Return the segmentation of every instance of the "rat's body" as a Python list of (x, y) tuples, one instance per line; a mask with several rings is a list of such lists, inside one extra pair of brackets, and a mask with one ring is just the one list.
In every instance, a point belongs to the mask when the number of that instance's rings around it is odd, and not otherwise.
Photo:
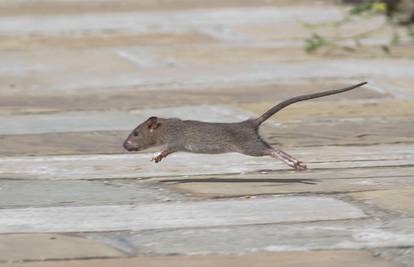
[(136, 151), (155, 146), (162, 146), (162, 151), (152, 159), (157, 163), (163, 158), (172, 153), (179, 151), (198, 153), (217, 154), (221, 153), (236, 152), (251, 156), (264, 156), (268, 155), (281, 160), (290, 166), (298, 170), (306, 169), (306, 165), (290, 156), (281, 150), (271, 147), (267, 142), (262, 139), (258, 132), (260, 125), (266, 120), (280, 110), (287, 106), (296, 102), (325, 96), (344, 92), (366, 84), (362, 83), (356, 85), (341, 89), (306, 95), (295, 97), (282, 102), (269, 110), (258, 118), (234, 123), (212, 123), (190, 120), (182, 120), (174, 118), (167, 119), (151, 117), (133, 130), (124, 143), (124, 148), (130, 151)]
[(262, 147), (265, 143), (260, 137), (257, 132), (258, 128), (254, 124), (253, 120), (248, 120), (236, 123), (210, 123), (190, 120), (170, 119), (157, 118), (157, 122), (164, 126), (164, 129), (159, 128), (157, 144), (162, 145), (167, 144), (178, 151), (184, 151), (196, 153), (203, 153), (214, 154), (230, 152), (238, 152), (244, 154), (255, 156), (263, 156)]

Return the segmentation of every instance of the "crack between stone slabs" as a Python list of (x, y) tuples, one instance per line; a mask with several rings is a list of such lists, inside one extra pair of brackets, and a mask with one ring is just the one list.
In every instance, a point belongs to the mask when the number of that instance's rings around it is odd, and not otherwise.
[[(287, 184), (291, 182), (285, 180), (291, 180), (293, 183), (295, 180), (302, 181), (317, 181), (315, 182), (334, 180), (342, 180), (365, 179), (380, 179), (397, 178), (401, 178), (412, 177), (412, 175), (398, 175), (376, 176), (362, 176), (348, 177), (326, 178), (293, 178), (289, 179), (283, 178), (252, 178), (245, 177), (235, 178), (231, 177), (221, 178), (215, 178), (227, 174), (219, 174), (215, 175), (211, 175), (177, 176), (172, 176), (172, 178), (178, 177), (179, 178), (184, 178), (178, 181), (173, 179), (159, 180), (155, 180), (163, 177), (152, 178), (154, 183), (176, 184), (185, 183), (212, 183), (214, 182), (221, 183), (269, 183), (273, 182), (278, 183), (285, 183)], [(196, 179), (201, 176), (202, 177), (209, 176), (211, 177)], [(229, 180), (239, 180), (237, 181), (227, 181)], [(213, 181), (208, 181), (208, 180), (216, 179)], [(192, 181), (190, 177), (194, 177)], [(140, 181), (142, 180), (138, 178)], [(266, 179), (266, 181), (262, 180)]]
[[(142, 181), (154, 179), (166, 178), (171, 177), (171, 178), (190, 177), (203, 177), (208, 176), (231, 175), (240, 175), (257, 174), (262, 172), (273, 173), (292, 173), (290, 172), (299, 173), (304, 173), (304, 172), (300, 172), (290, 169), (283, 169), (275, 170), (263, 169), (250, 172), (237, 172), (231, 173), (209, 174), (185, 175), (174, 175), (160, 176), (138, 177), (130, 177), (108, 178), (103, 177), (101, 178), (91, 178), (69, 179), (58, 179), (60, 178), (49, 179), (13, 178), (0, 178), (0, 180), (11, 180), (9, 181), (18, 180), (51, 180), (55, 181), (76, 180), (92, 181), (115, 180), (138, 180)], [(374, 166), (345, 167), (333, 168), (314, 168), (306, 170), (305, 172), (318, 171), (335, 170), (347, 170), (383, 168), (409, 168), (414, 167), (414, 164), (404, 164), (400, 165)], [(344, 179), (342, 178), (329, 178), (332, 179)]]
[(88, 257), (68, 258), (58, 258), (38, 259), (32, 259), (14, 260), (8, 261), (0, 260), (0, 263), (13, 264), (20, 263), (41, 262), (52, 262), (56, 261), (60, 262), (65, 261), (70, 261), (81, 260), (85, 261), (90, 260), (95, 260), (104, 259), (102, 260), (109, 259), (120, 259), (133, 258), (127, 254), (125, 254), (125, 252), (120, 250), (115, 247), (110, 246), (111, 248), (116, 250), (126, 255), (124, 256), (113, 257), (109, 256), (96, 256)]
[[(74, 261), (85, 261), (100, 260), (133, 259), (139, 257), (164, 256), (191, 256), (196, 255), (200, 256), (217, 255), (233, 255), (237, 256), (250, 254), (258, 252), (279, 253), (265, 250), (255, 251), (244, 251), (240, 253), (225, 252), (225, 253), (210, 252), (197, 254), (175, 253), (140, 253), (134, 254), (123, 251), (114, 246), (110, 246), (108, 243), (102, 242), (113, 249), (117, 250), (121, 253), (125, 254), (125, 256), (93, 256), (89, 257), (61, 258), (35, 259), (11, 260), (0, 260), (0, 263), (13, 264), (21, 263), (42, 262), (60, 262), (65, 261), (69, 262)], [(345, 249), (335, 248), (331, 249), (327, 248), (319, 248), (303, 250), (289, 250), (286, 252), (307, 251), (347, 251), (351, 250), (356, 251), (366, 251), (370, 253), (373, 257), (379, 258), (397, 263), (399, 263), (393, 258), (388, 259), (381, 256), (381, 253), (375, 250), (400, 249), (410, 249), (414, 248), (414, 246), (386, 246), (384, 247), (378, 247), (358, 249)]]
[[(372, 218), (379, 220), (384, 223), (391, 221), (397, 217), (398, 219), (411, 218), (408, 216), (404, 216), (403, 212), (395, 211), (390, 209), (382, 208), (377, 205), (368, 203), (367, 201), (354, 199), (348, 192), (344, 194), (337, 194), (336, 198), (347, 203), (355, 206), (363, 211), (363, 213)], [(383, 191), (384, 189), (371, 190), (374, 191)], [(354, 192), (349, 192), (352, 193)]]
[[(167, 179), (170, 178), (183, 178), (196, 177), (194, 178), (210, 176), (212, 178), (219, 176), (236, 175), (243, 175), (264, 174), (263, 172), (267, 172), (265, 174), (276, 173), (284, 173), (297, 172), (293, 170), (259, 170), (257, 171), (242, 173), (233, 173), (211, 174), (187, 175), (176, 175), (162, 176), (140, 177), (130, 177), (108, 178), (94, 178), (66, 179), (55, 178), (51, 179), (39, 178), (34, 179), (32, 178), (0, 178), (0, 184), (2, 180), (3, 181), (88, 181), (92, 182), (101, 181), (118, 181), (116, 180), (125, 181), (133, 181), (135, 180), (141, 182), (151, 181), (151, 180), (155, 183), (173, 183), (177, 181)], [(401, 178), (412, 177), (412, 175), (388, 175), (386, 176), (365, 176), (349, 177), (327, 178), (321, 178), (315, 179), (309, 178), (309, 180), (331, 180), (354, 179), (362, 179), (373, 178), (378, 179), (397, 178)], [(310, 169), (305, 172), (308, 172), (314, 170), (318, 171), (331, 170), (335, 170), (348, 169), (352, 170), (356, 169), (383, 168), (407, 168), (414, 167), (414, 165), (408, 164), (409, 165), (377, 166), (356, 167), (346, 168), (316, 168)], [(253, 182), (260, 183), (260, 178)], [(244, 178), (239, 178), (241, 184)], [(228, 179), (234, 179), (232, 178), (223, 178), (223, 180)], [(158, 180), (163, 178), (167, 180)], [(273, 180), (277, 181), (278, 177)], [(292, 178), (293, 181), (296, 178)], [(296, 180), (301, 180), (300, 178)]]
[(193, 178), (195, 179), (188, 178), (180, 179), (172, 180), (174, 179), (158, 180), (154, 180), (154, 184), (166, 184), (169, 186), (177, 184), (196, 183), (203, 183), (207, 184), (216, 183), (237, 183), (241, 184), (246, 183), (260, 183), (267, 184), (267, 186), (280, 186), (278, 185), (270, 185), (273, 183), (288, 184), (299, 183), (301, 184), (316, 185), (320, 182), (324, 181), (339, 180), (369, 179), (380, 179), (401, 178), (414, 177), (411, 175), (388, 175), (386, 176), (363, 176), (349, 177), (327, 178), (293, 178), (289, 179), (283, 178), (249, 178), (245, 177), (237, 178), (213, 178), (215, 177), (207, 178)]
[(408, 265), (402, 261), (401, 262), (398, 260), (399, 256), (403, 256), (402, 255), (394, 254), (391, 252), (391, 255), (386, 255), (382, 254), (388, 252), (386, 251), (395, 250), (406, 250), (406, 251), (410, 250), (414, 250), (414, 246), (397, 246), (395, 247), (375, 248), (369, 248), (368, 251), (375, 257), (376, 257), (390, 261), (391, 261), (397, 264), (402, 267), (403, 266), (404, 266), (408, 267), (412, 265)]
[[(372, 162), (379, 161), (387, 161), (402, 160), (406, 160), (406, 158), (380, 158), (378, 159), (365, 159), (351, 160), (353, 159), (345, 160), (335, 160), (317, 161), (307, 161), (307, 163), (333, 163), (350, 162), (367, 162), (374, 161)], [(413, 164), (412, 166), (414, 166)]]
[(332, 196), (344, 194), (355, 193), (378, 191), (387, 190), (385, 189), (367, 189), (367, 190), (346, 191), (342, 191), (320, 192), (307, 192), (285, 193), (264, 193), (239, 195), (219, 196), (208, 196), (209, 193), (206, 194), (206, 196), (194, 194), (193, 197), (197, 197), (202, 199), (200, 200), (209, 199), (214, 199), (218, 200), (222, 199), (226, 200), (231, 199), (248, 199), (252, 198), (253, 199), (257, 197), (268, 197), (273, 196), (280, 197), (284, 197), (307, 196), (326, 196), (324, 195)]
[[(359, 147), (357, 146), (363, 147), (370, 146), (385, 145), (389, 145), (407, 144), (411, 145), (414, 144), (414, 141), (395, 141), (385, 142), (387, 141), (383, 142), (363, 143), (353, 143), (340, 144), (333, 143), (331, 144), (327, 144), (327, 146), (336, 146), (341, 147), (354, 146)], [(314, 145), (308, 144), (310, 145), (304, 144), (302, 145), (292, 145), (288, 147), (292, 147), (298, 148), (302, 147), (321, 147), (321, 145)], [(273, 143), (271, 144), (276, 146), (281, 144), (276, 143)]]
[[(94, 181), (99, 180), (139, 180), (143, 181), (148, 180), (152, 180), (157, 181), (156, 179), (166, 178), (195, 177), (215, 176), (224, 175), (242, 175), (257, 174), (261, 172), (274, 173), (304, 173), (304, 172), (300, 172), (290, 169), (283, 169), (275, 170), (264, 169), (250, 172), (241, 172), (213, 174), (207, 174), (185, 175), (173, 175), (159, 176), (137, 177), (130, 177), (108, 178), (87, 178), (75, 179), (78, 180)], [(403, 164), (401, 165), (375, 166), (346, 167), (334, 168), (314, 168), (306, 170), (305, 172), (316, 171), (335, 170), (344, 170), (348, 169), (352, 170), (357, 169), (382, 168), (407, 168), (414, 167), (414, 164)], [(74, 180), (72, 179), (37, 179), (40, 180)], [(23, 178), (20, 180), (36, 180), (32, 179)], [(334, 179), (343, 179), (341, 178), (331, 178)]]
[[(372, 220), (373, 218), (369, 216), (361, 217), (343, 219), (318, 220), (298, 221), (291, 221), (275, 222), (263, 223), (241, 224), (217, 225), (208, 226), (188, 227), (179, 227), (157, 228), (150, 228), (142, 230), (136, 230), (130, 229), (120, 230), (98, 231), (89, 231), (67, 232), (47, 232), (47, 234), (65, 235), (72, 236), (81, 237), (85, 238), (85, 235), (90, 234), (115, 233), (136, 233), (155, 232), (159, 232), (181, 230), (189, 230), (206, 229), (219, 228), (242, 227), (258, 226), (277, 225), (285, 225), (300, 224), (313, 223), (340, 222), (344, 222), (357, 221)], [(0, 235), (25, 234), (39, 234), (39, 232), (8, 232)]]
[[(177, 190), (168, 186), (163, 187), (168, 191), (179, 195), (184, 199), (177, 199), (166, 201), (160, 201), (155, 203), (174, 203), (197, 202), (202, 202), (208, 200), (221, 200), (244, 199), (269, 198), (273, 197), (293, 197), (300, 196), (304, 197), (321, 196), (330, 196), (341, 195), (352, 193), (358, 193), (379, 191), (388, 190), (386, 189), (372, 189), (349, 191), (316, 192), (308, 191), (303, 192), (283, 193), (254, 193), (250, 194), (238, 195), (214, 195), (210, 193), (203, 194), (195, 193), (190, 192), (192, 191)], [(0, 207), (0, 210), (13, 209), (41, 208), (56, 207), (74, 207), (95, 206), (93, 205), (65, 205), (63, 204), (73, 203), (77, 201), (73, 201), (71, 202), (61, 203), (57, 203), (52, 205), (32, 206), (6, 206)], [(137, 203), (132, 202), (128, 202), (120, 205), (136, 205)], [(100, 206), (110, 206), (114, 204), (103, 204)], [(340, 199), (343, 201), (347, 202), (347, 201)]]
[[(273, 196), (280, 196), (284, 197), (291, 196), (313, 196), (328, 195), (340, 200), (346, 203), (356, 206), (362, 210), (366, 217), (347, 219), (337, 219), (345, 221), (360, 219), (366, 219), (368, 218), (379, 219), (383, 222), (389, 221), (389, 217), (396, 216), (400, 219), (407, 218), (400, 212), (396, 212), (392, 210), (386, 209), (381, 208), (375, 205), (370, 204), (364, 201), (356, 200), (349, 195), (351, 193), (366, 192), (373, 191), (371, 192), (385, 190), (387, 189), (375, 189), (371, 190), (350, 191), (338, 192), (322, 192), (318, 193), (312, 192), (297, 193), (277, 194), (273, 193), (265, 194), (258, 194), (253, 196), (261, 196), (265, 198)], [(227, 196), (218, 197), (209, 197), (199, 199), (199, 201), (206, 199), (233, 199), (246, 198), (242, 196)], [(338, 221), (336, 220), (316, 220), (316, 222), (321, 221)], [(278, 223), (265, 223), (268, 224), (280, 224)], [(305, 221), (308, 222), (315, 222), (313, 221)]]

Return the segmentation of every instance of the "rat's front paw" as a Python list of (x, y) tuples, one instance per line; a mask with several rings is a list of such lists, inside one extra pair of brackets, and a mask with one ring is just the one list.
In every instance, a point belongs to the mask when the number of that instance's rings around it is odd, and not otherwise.
[(164, 156), (160, 153), (156, 155), (150, 160), (153, 161), (156, 163), (160, 162), (163, 158)]

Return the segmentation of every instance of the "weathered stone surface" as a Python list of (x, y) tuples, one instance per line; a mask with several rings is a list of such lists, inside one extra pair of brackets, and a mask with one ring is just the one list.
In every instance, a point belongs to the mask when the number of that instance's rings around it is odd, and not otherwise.
[[(403, 213), (408, 216), (414, 216), (414, 207), (413, 203), (414, 197), (414, 186), (405, 186), (398, 189), (396, 185), (394, 188), (386, 190), (380, 190), (374, 191), (353, 193), (352, 196), (355, 199), (361, 201), (377, 206), (381, 208), (399, 212)], [(414, 175), (409, 178), (413, 179)]]
[(0, 34), (5, 35), (27, 35), (31, 34), (50, 35), (54, 35), (70, 31), (74, 35), (86, 32), (92, 33), (108, 31), (121, 31), (131, 33), (139, 33), (156, 32), (155, 27), (160, 32), (168, 32), (177, 33), (191, 31), (194, 27), (201, 31), (205, 31), (216, 37), (223, 39), (227, 39), (233, 37), (230, 31), (224, 34), (214, 27), (218, 25), (225, 25), (230, 28), (236, 26), (286, 23), (301, 24), (296, 20), (300, 15), (302, 22), (313, 23), (318, 23), (336, 20), (344, 15), (342, 11), (334, 6), (327, 6), (322, 9), (318, 7), (310, 6), (303, 6), (301, 7), (286, 7), (282, 8), (266, 7), (252, 7), (248, 9), (239, 8), (219, 9), (210, 9), (178, 10), (174, 12), (163, 11), (155, 12), (136, 12), (105, 14), (88, 13), (88, 16), (75, 14), (68, 14), (65, 16), (54, 16), (36, 17), (36, 23), (30, 23), (32, 18), (28, 16), (20, 18), (18, 17), (4, 18), (0, 27)]
[(414, 90), (412, 89), (412, 85), (414, 81), (414, 79), (408, 77), (401, 79), (393, 79), (389, 77), (385, 77), (380, 78), (373, 83), (374, 87), (375, 88), (376, 88), (378, 92), (389, 92), (393, 89), (393, 95), (394, 95), (402, 99), (408, 99), (413, 100), (414, 98)]
[[(393, 117), (385, 118), (381, 117), (359, 118), (352, 117), (346, 118), (337, 118), (333, 119), (328, 116), (314, 120), (310, 119), (305, 116), (305, 118), (283, 123), (278, 127), (263, 129), (263, 134), (271, 143), (276, 144), (302, 146), (314, 146), (339, 145), (343, 146), (358, 145), (364, 146), (366, 145), (410, 143), (414, 140), (414, 121), (408, 117)], [(277, 117), (269, 122), (277, 121)]]
[(9, 234), (5, 235), (0, 235), (0, 262), (15, 261), (36, 260), (68, 259), (117, 257), (124, 256), (124, 254), (119, 251), (99, 242), (92, 240), (74, 236), (55, 234)]
[[(188, 175), (235, 173), (243, 173), (264, 170), (291, 170), (288, 166), (275, 159), (268, 157), (251, 157), (234, 153), (211, 155), (202, 154), (180, 153), (173, 154), (157, 165), (149, 161), (153, 155), (140, 153), (132, 154), (108, 155), (83, 155), (35, 157), (0, 157), (0, 178), (13, 179), (99, 179), (122, 178), (141, 178)], [(411, 145), (382, 145), (384, 146), (348, 147), (333, 147), (293, 149), (285, 150), (290, 154), (307, 163), (310, 169), (351, 168), (362, 168), (380, 166), (401, 166), (406, 167), (412, 165), (412, 160)], [(385, 148), (387, 151), (387, 155), (382, 154)]]
[(11, 208), (62, 206), (77, 206), (106, 205), (139, 204), (164, 202), (183, 199), (182, 196), (167, 191), (163, 188), (148, 185), (138, 181), (86, 181), (72, 180), (52, 181), (42, 180), (38, 181), (16, 180), (2, 180), (0, 183), (0, 209)]
[[(327, 82), (313, 81), (301, 82), (296, 83), (267, 82), (254, 85), (254, 91), (251, 85), (223, 85), (211, 84), (204, 88), (187, 88), (183, 90), (166, 90), (165, 88), (156, 86), (147, 88), (125, 87), (68, 91), (48, 90), (43, 87), (34, 92), (16, 89), (0, 91), (0, 112), (6, 114), (50, 113), (57, 112), (82, 111), (103, 111), (108, 109), (122, 111), (140, 110), (171, 107), (197, 106), (203, 103), (222, 106), (231, 103), (238, 106), (243, 103), (243, 109), (252, 109), (257, 114), (261, 113), (276, 103), (290, 97), (317, 91), (343, 87), (351, 83), (340, 81), (331, 81)], [(353, 110), (358, 110), (357, 115), (378, 115), (405, 114), (410, 113), (410, 101), (384, 100), (390, 96), (385, 92), (378, 92), (364, 86), (344, 94), (335, 95), (315, 100), (318, 103), (304, 102), (292, 109), (287, 109), (291, 111), (300, 110), (298, 114), (304, 117), (308, 115), (313, 116), (326, 112), (333, 112), (332, 106), (341, 105), (341, 109), (335, 109), (335, 115), (339, 114), (349, 117)], [(398, 104), (404, 109), (381, 109), (381, 105), (376, 105), (374, 99), (384, 101), (384, 105), (390, 106)], [(353, 100), (351, 104), (345, 100)], [(30, 98), (23, 98), (30, 94)], [(339, 104), (332, 105), (332, 101)], [(283, 112), (285, 118), (287, 112)], [(19, 87), (18, 83), (13, 86)], [(365, 108), (369, 109), (367, 114)]]
[(203, 1), (185, 0), (159, 0), (155, 2), (151, 0), (140, 0), (142, 1), (127, 0), (123, 1), (121, 6), (117, 1), (95, 0), (86, 2), (81, 0), (63, 1), (40, 0), (36, 4), (28, 0), (21, 0), (14, 2), (4, 0), (0, 2), (1, 14), (13, 15), (34, 14), (51, 15), (60, 14), (102, 12), (130, 12), (133, 10), (139, 11), (148, 10), (159, 10), (163, 11), (168, 10), (176, 10), (193, 8), (232, 7), (268, 6), (289, 6), (309, 4), (332, 4), (332, 1), (328, 0), (321, 1), (299, 0), (293, 2), (285, 0), (228, 0), (224, 1), (220, 0), (216, 0), (207, 2)]
[(212, 266), (225, 267), (231, 267), (235, 266), (244, 267), (270, 267), (276, 265), (282, 267), (301, 267), (305, 266), (312, 267), (349, 267), (347, 266), (360, 267), (372, 266), (381, 267), (386, 267), (399, 266), (391, 262), (374, 256), (368, 252), (362, 251), (314, 251), (312, 252), (294, 252), (272, 253), (252, 253), (234, 256), (234, 255), (184, 256), (166, 256), (162, 257), (158, 256), (121, 259), (94, 260), (82, 261), (64, 261), (36, 262), (22, 263), (0, 264), (0, 267), (84, 267), (93, 267), (97, 266), (101, 267), (120, 266), (130, 267), (137, 266), (160, 267), (164, 266), (179, 267), (208, 267)]
[[(222, 85), (230, 84), (237, 85), (243, 84), (252, 86), (265, 82), (288, 82), (292, 80), (323, 79), (351, 79), (355, 82), (361, 80), (361, 76), (381, 77), (386, 76), (397, 78), (402, 77), (413, 78), (414, 76), (409, 70), (414, 68), (414, 61), (400, 59), (396, 60), (382, 59), (372, 60), (343, 59), (339, 60), (322, 60), (318, 62), (282, 63), (230, 64), (220, 65), (215, 67), (186, 65), (174, 68), (157, 68), (157, 72), (150, 68), (143, 68), (138, 70), (131, 67), (125, 72), (118, 71), (113, 73), (106, 70), (98, 70), (85, 78), (85, 71), (81, 68), (73, 70), (70, 76), (51, 72), (50, 69), (54, 69), (58, 63), (36, 69), (31, 70), (32, 66), (27, 63), (20, 64), (21, 66), (3, 70), (4, 79), (0, 85), (6, 88), (17, 79), (21, 84), (20, 89), (30, 92), (40, 87), (51, 90), (68, 90), (110, 88), (118, 86), (128, 86), (147, 87), (162, 86), (165, 90), (176, 91), (177, 89), (194, 88), (204, 89), (211, 84)], [(34, 83), (38, 76), (42, 76), (40, 82)], [(319, 67), (318, 72), (314, 72), (316, 63)], [(33, 72), (41, 72), (34, 76)], [(353, 66), (358, 65), (358, 70)]]
[(258, 225), (232, 226), (211, 227), (207, 228), (163, 229), (151, 231), (134, 232), (88, 233), (88, 237), (104, 242), (125, 252), (133, 255), (152, 254), (202, 254), (200, 255), (219, 253), (234, 254), (255, 251), (296, 251), (348, 249), (367, 249), (401, 247), (410, 247), (414, 246), (413, 219), (392, 220), (386, 223), (376, 219), (362, 219), (358, 220), (326, 221), (295, 223), (289, 223)]
[[(0, 233), (0, 245), (16, 244), (0, 251), (0, 261), (20, 261), (17, 266), (187, 266), (281, 265), (286, 266), (390, 266), (381, 257), (411, 264), (414, 235), (413, 211), (404, 203), (412, 203), (413, 141), (413, 68), (414, 49), (406, 34), (401, 34), (401, 44), (390, 48), (390, 56), (384, 57), (384, 50), (393, 34), (390, 26), (382, 27), (383, 15), (354, 19), (340, 27), (309, 27), (303, 23), (335, 22), (346, 16), (347, 10), (334, 5), (332, 1), (242, 0), (162, 0), (122, 1), (104, 0), (18, 1), (0, 0), (0, 211)], [(209, 156), (177, 153), (156, 166), (150, 163), (152, 148), (144, 153), (128, 154), (120, 146), (129, 130), (146, 116), (155, 115), (219, 121), (260, 114), (283, 99), (315, 91), (341, 87), (367, 79), (368, 85), (348, 93), (297, 104), (275, 116), (260, 130), (272, 144), (283, 144), (285, 151), (308, 163), (310, 170), (298, 173), (271, 158), (250, 158), (234, 154)], [(339, 38), (371, 31), (372, 35), (361, 40), (362, 48), (355, 52), (327, 48), (308, 55), (303, 48), (304, 42), (314, 31), (323, 36)], [(255, 196), (241, 200), (228, 197), (277, 193), (291, 196), (267, 196), (266, 201)], [(19, 235), (14, 231), (56, 231), (53, 235), (34, 234)], [(166, 254), (211, 254), (205, 257), (161, 257)], [(184, 197), (158, 189), (176, 190), (192, 196)], [(58, 231), (88, 231), (67, 236)], [(219, 201), (205, 200), (212, 197), (226, 197)], [(156, 257), (135, 258), (146, 254), (160, 255)], [(353, 42), (344, 41), (340, 44), (354, 46)], [(346, 194), (370, 190), (365, 194)], [(57, 254), (45, 255), (50, 250)]]
[(104, 154), (125, 153), (125, 149), (122, 147), (122, 143), (131, 131), (104, 131), (57, 133), (35, 134), (13, 135), (0, 136), (0, 155), (19, 156), (23, 155), (27, 156), (36, 155), (56, 155), (91, 154), (100, 153)]
[(200, 227), (237, 225), (324, 220), (332, 220), (358, 218), (367, 217), (360, 209), (341, 201), (332, 198), (318, 197), (286, 197), (282, 198), (270, 198), (246, 200), (231, 200), (172, 203), (139, 205), (63, 207), (38, 208), (4, 209), (0, 210), (0, 233), (21, 232), (76, 232), (159, 229), (167, 228)]
[(231, 109), (226, 107), (201, 105), (202, 106), (192, 106), (171, 108), (157, 109), (138, 110), (134, 112), (119, 112), (115, 111), (99, 112), (73, 112), (63, 113), (41, 114), (11, 115), (6, 115), (0, 116), (0, 135), (35, 134), (43, 133), (72, 132), (100, 131), (107, 130), (131, 130), (151, 116), (170, 117), (179, 117), (183, 119), (191, 119), (195, 117), (202, 121), (233, 122), (240, 121), (249, 118), (249, 114), (236, 109)]
[[(270, 122), (277, 122), (286, 125), (292, 124), (300, 122), (306, 126), (306, 122), (321, 122), (341, 123), (345, 121), (358, 123), (364, 121), (367, 125), (371, 122), (379, 123), (386, 122), (392, 123), (393, 119), (398, 120), (405, 120), (409, 119), (407, 115), (411, 114), (414, 105), (413, 101), (394, 99), (389, 99), (390, 95), (385, 92), (383, 94), (367, 89), (365, 84), (365, 86), (345, 94), (323, 98), (316, 99), (311, 101), (294, 104), (290, 107), (283, 110), (275, 116), (270, 118)], [(246, 103), (242, 104), (243, 109), (259, 114), (268, 107), (272, 106), (276, 101), (259, 99), (258, 101)], [(279, 99), (288, 98), (285, 92), (281, 91)], [(298, 92), (297, 95), (303, 94), (303, 92)], [(400, 107), (397, 109), (393, 108), (396, 106)], [(341, 88), (338, 85), (334, 88)], [(315, 92), (319, 89), (315, 88)], [(292, 97), (294, 93), (290, 93)]]
[[(343, 170), (339, 176), (337, 171), (327, 170), (313, 171), (307, 174), (289, 173), (277, 173), (273, 172), (265, 173), (258, 173), (235, 175), (223, 175), (170, 178), (159, 178), (153, 179), (169, 186), (172, 190), (200, 197), (220, 197), (243, 196), (267, 194), (317, 193), (338, 193), (355, 192), (384, 189), (391, 189), (397, 186), (413, 186), (414, 182), (411, 174), (414, 170), (413, 168), (390, 168), (377, 174), (377, 168), (370, 168), (356, 169), (351, 171)], [(372, 192), (365, 192), (368, 196)], [(361, 193), (362, 197), (365, 193)]]
[(388, 249), (380, 249), (374, 250), (374, 253), (379, 256), (386, 259), (392, 259), (393, 262), (399, 263), (403, 266), (411, 266), (414, 261), (414, 249), (412, 248), (392, 248)]

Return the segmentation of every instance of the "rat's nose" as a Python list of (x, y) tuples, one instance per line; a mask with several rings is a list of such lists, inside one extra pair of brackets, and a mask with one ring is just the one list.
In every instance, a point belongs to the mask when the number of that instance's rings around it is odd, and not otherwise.
[(137, 148), (130, 140), (126, 140), (123, 144), (123, 146), (126, 150), (130, 151), (138, 149)]

